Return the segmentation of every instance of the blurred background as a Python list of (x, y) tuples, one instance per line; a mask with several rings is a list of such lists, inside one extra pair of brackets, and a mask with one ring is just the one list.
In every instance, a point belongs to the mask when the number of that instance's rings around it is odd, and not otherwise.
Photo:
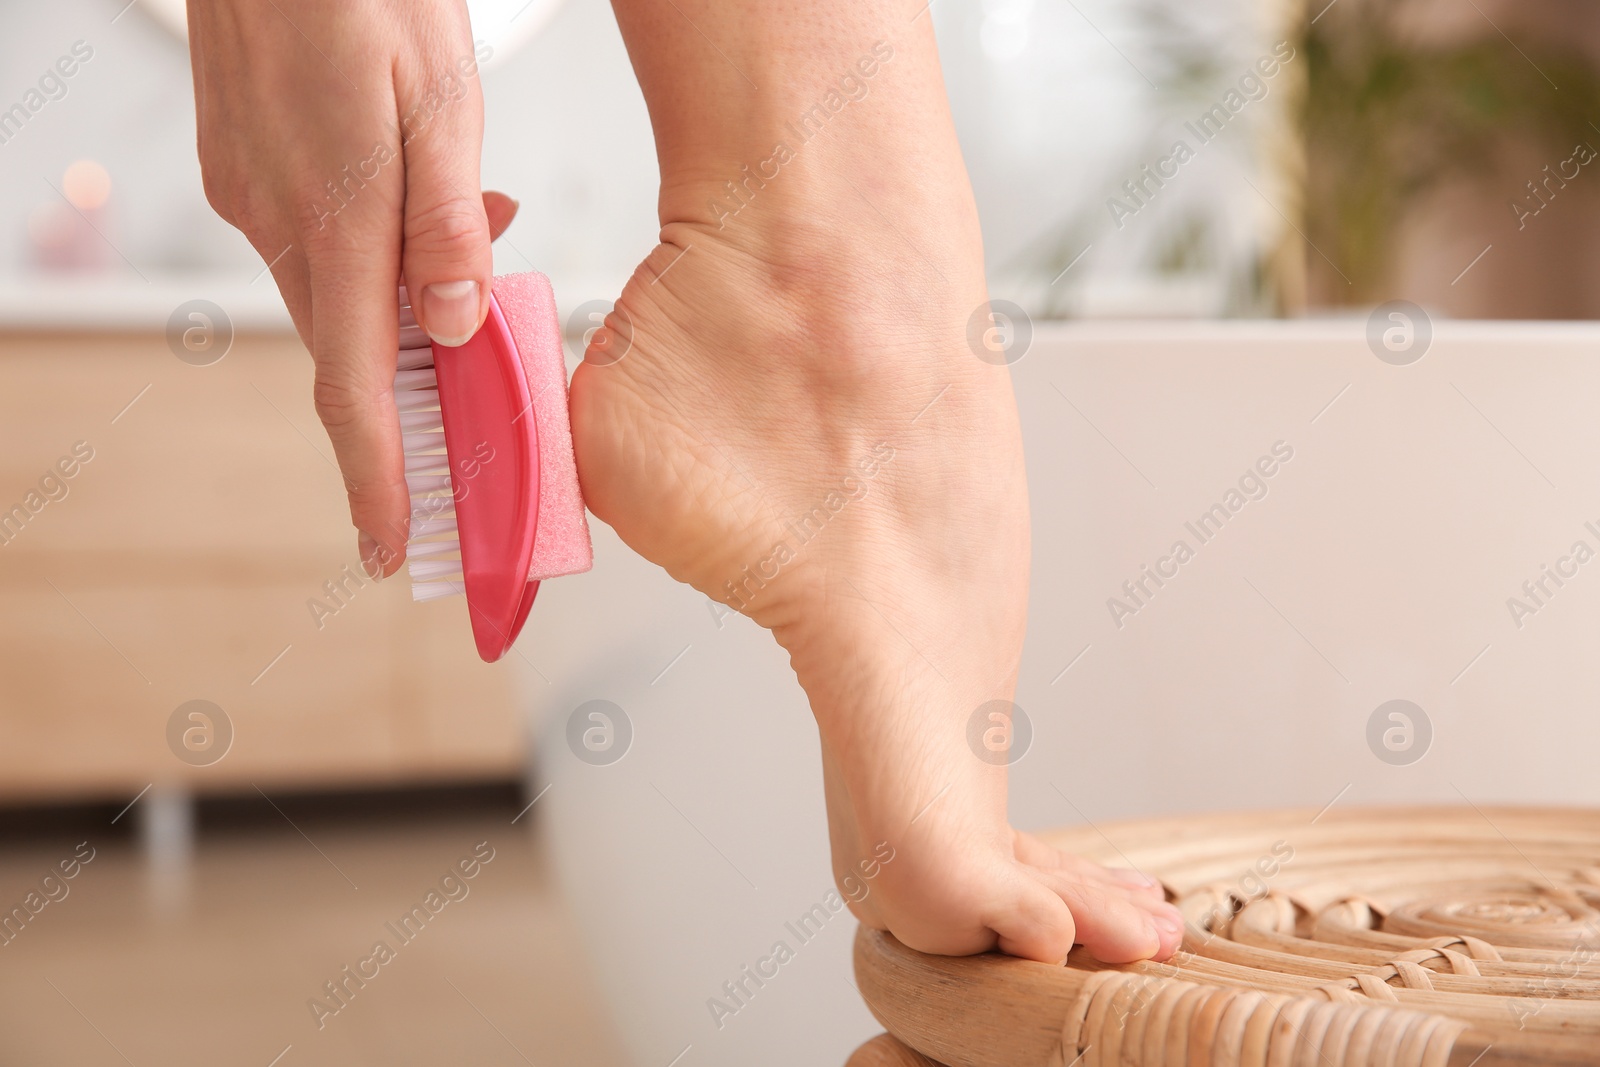
[[(404, 582), (366, 582), (354, 554), (341, 483), (310, 401), (310, 366), (259, 258), (204, 202), (180, 5), (154, 0), (0, 4), (0, 684), (0, 1063), (579, 1063), (646, 1067), (839, 1063), (876, 1029), (851, 984), (849, 915), (840, 914), (731, 1019), (707, 1005), (830, 889), (815, 730), (784, 658), (764, 634), (643, 563), (597, 522), (595, 571), (546, 585), (515, 653), (492, 667), (477, 662), (460, 600), (412, 605)], [(1600, 549), (1600, 387), (1597, 271), (1600, 12), (1575, 1), (935, 0), (931, 10), (981, 215), (1027, 439), (1036, 533), (1030, 633), (1019, 696), (1035, 736), (1014, 767), (1014, 820), (1045, 826), (1205, 809), (1387, 801), (1592, 803), (1600, 581), (1572, 562), (1578, 541)], [(655, 239), (655, 165), (647, 118), (609, 8), (597, 0), (475, 5), (474, 32), (489, 45), (484, 183), (519, 197), (522, 214), (496, 247), (497, 269), (551, 275), (577, 362), (592, 302), (609, 302)], [(1196, 556), (1153, 594), (1124, 590), (1184, 538)], [(1235, 488), (1249, 496), (1215, 536), (1198, 540), (1186, 527)], [(1259, 494), (1240, 480), (1266, 455), (1282, 461)], [(1401, 699), (1405, 744), (1382, 742)]]

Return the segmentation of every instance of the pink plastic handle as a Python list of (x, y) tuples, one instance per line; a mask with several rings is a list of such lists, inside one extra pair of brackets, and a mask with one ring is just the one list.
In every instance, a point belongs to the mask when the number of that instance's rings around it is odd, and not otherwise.
[(538, 520), (540, 472), (536, 422), (526, 374), (511, 333), (493, 296), (484, 326), (461, 347), (432, 346), (446, 446), (453, 488), (465, 590), (476, 646), (483, 661), (496, 662), (511, 647), (526, 619), (539, 587), (528, 579)]

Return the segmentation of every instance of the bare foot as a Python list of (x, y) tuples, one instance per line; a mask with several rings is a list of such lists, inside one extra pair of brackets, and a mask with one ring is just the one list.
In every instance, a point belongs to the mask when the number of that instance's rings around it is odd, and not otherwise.
[(1006, 370), (974, 356), (967, 321), (986, 298), (976, 224), (963, 182), (834, 184), (798, 173), (732, 222), (700, 221), (707, 189), (663, 193), (662, 241), (631, 279), (571, 384), (575, 442), (583, 489), (590, 508), (641, 555), (775, 632), (808, 694), (822, 734), (835, 876), (842, 880), (883, 841), (894, 851), (854, 911), (916, 949), (952, 955), (999, 949), (1036, 960), (1060, 962), (1076, 941), (1107, 963), (1171, 955), (1181, 939), (1181, 920), (1156, 887), (1130, 872), (1112, 872), (1011, 830), (1006, 818), (1006, 769), (978, 758), (967, 744), (967, 722), (981, 703), (1011, 696), (1024, 629), (1029, 551), (1026, 490), (1015, 407)]

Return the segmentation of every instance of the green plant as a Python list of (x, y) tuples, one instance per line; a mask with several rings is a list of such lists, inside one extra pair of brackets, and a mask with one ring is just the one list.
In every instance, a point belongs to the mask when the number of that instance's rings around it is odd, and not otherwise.
[(1521, 37), (1507, 40), (1484, 18), (1481, 32), (1462, 40), (1436, 33), (1420, 0), (1344, 0), (1307, 27), (1301, 47), (1307, 64), (1307, 84), (1300, 106), (1306, 147), (1305, 232), (1317, 251), (1308, 251), (1312, 272), (1336, 271), (1341, 277), (1320, 288), (1336, 303), (1360, 305), (1384, 298), (1392, 281), (1402, 221), (1422, 197), (1449, 181), (1487, 180), (1495, 172), (1494, 161), (1516, 142), (1533, 143), (1552, 160), (1565, 158), (1579, 139), (1600, 147), (1600, 133), (1589, 120), (1600, 115), (1600, 68), (1575, 48)]

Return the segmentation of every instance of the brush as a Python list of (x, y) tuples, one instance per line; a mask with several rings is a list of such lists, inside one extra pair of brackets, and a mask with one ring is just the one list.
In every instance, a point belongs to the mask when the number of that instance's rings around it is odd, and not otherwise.
[(552, 289), (545, 275), (533, 272), (495, 277), (488, 316), (479, 331), (463, 345), (451, 348), (431, 342), (416, 320), (405, 289), (400, 288), (399, 351), (395, 387), (405, 455), (405, 474), (411, 498), (411, 520), (407, 551), (413, 598), (419, 602), (464, 593), (478, 652), (485, 662), (496, 662), (512, 646), (528, 615), (542, 579), (587, 571), (592, 564), (592, 549), (573, 455), (563, 346)]

